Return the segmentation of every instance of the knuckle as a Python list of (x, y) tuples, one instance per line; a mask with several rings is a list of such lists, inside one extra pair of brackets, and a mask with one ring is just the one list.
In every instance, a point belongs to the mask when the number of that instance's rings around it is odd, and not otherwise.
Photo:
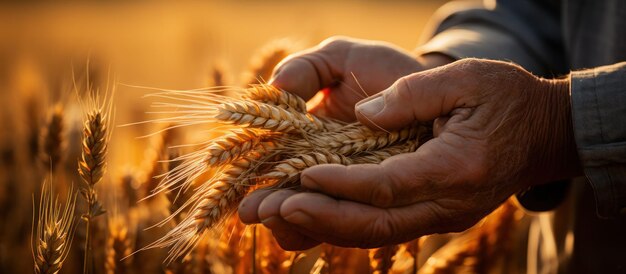
[(320, 47), (323, 48), (332, 48), (338, 46), (339, 46), (350, 43), (350, 39), (348, 37), (339, 35), (335, 35), (328, 38), (324, 40), (320, 43)]
[(412, 86), (410, 78), (413, 77), (420, 77), (417, 73), (416, 75), (406, 76), (398, 79), (395, 85), (396, 88), (391, 90), (390, 94), (384, 94), (387, 96), (394, 97), (400, 102), (412, 102), (413, 98), (413, 93), (412, 91), (414, 87)]

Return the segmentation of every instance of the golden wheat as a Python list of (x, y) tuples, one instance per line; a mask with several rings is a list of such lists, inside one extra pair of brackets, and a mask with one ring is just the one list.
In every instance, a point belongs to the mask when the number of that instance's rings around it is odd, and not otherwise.
[(66, 202), (65, 207), (62, 207), (58, 199), (54, 196), (52, 184), (43, 183), (40, 201), (36, 232), (33, 232), (36, 238), (33, 244), (33, 255), (35, 263), (35, 273), (42, 274), (54, 274), (60, 271), (64, 262), (68, 255), (71, 247), (75, 227), (74, 212), (76, 197), (71, 188), (69, 192), (69, 197)]
[(107, 105), (106, 95), (104, 103), (99, 106), (98, 101), (95, 97), (90, 98), (89, 106), (89, 110), (85, 117), (83, 128), (82, 145), (82, 150), (81, 157), (78, 162), (78, 172), (82, 180), (80, 191), (87, 204), (87, 212), (81, 216), (86, 223), (85, 250), (83, 273), (89, 273), (92, 267), (91, 248), (92, 236), (90, 232), (92, 224), (92, 219), (106, 212), (98, 198), (95, 186), (102, 181), (106, 170), (106, 159), (109, 137), (110, 139), (109, 124), (109, 115), (112, 111), (112, 105), (110, 100)]
[[(159, 191), (176, 191), (177, 195), (192, 191), (191, 198), (176, 210), (173, 215), (182, 214), (185, 208), (190, 208), (178, 225), (161, 239), (148, 247), (171, 247), (168, 258), (169, 262), (188, 253), (194, 247), (205, 232), (219, 225), (237, 206), (253, 185), (270, 185), (278, 188), (298, 185), (300, 172), (309, 167), (322, 164), (379, 163), (394, 155), (415, 151), (425, 131), (419, 124), (392, 132), (373, 131), (358, 123), (349, 124), (317, 117), (306, 112), (304, 101), (295, 95), (268, 85), (256, 85), (250, 88), (235, 90), (236, 97), (226, 97), (215, 93), (211, 90), (203, 91), (162, 92), (154, 96), (179, 102), (175, 103), (166, 102), (155, 104), (160, 107), (170, 107), (175, 116), (156, 121), (186, 125), (196, 125), (202, 123), (218, 123), (229, 129), (225, 136), (211, 139), (196, 150), (172, 160), (181, 162), (169, 171), (157, 189)], [(193, 188), (194, 182), (202, 177), (212, 167), (216, 173), (207, 181)]]
[(263, 179), (274, 179), (278, 180), (278, 185), (282, 186), (287, 183), (291, 182), (295, 179), (299, 179), (300, 173), (306, 168), (322, 164), (337, 164), (348, 165), (352, 163), (352, 160), (340, 154), (319, 152), (315, 152), (308, 154), (304, 154), (297, 157), (284, 160), (278, 163), (273, 169), (273, 170), (263, 175)]
[(271, 130), (279, 132), (289, 132), (301, 130), (306, 131), (321, 131), (326, 130), (322, 122), (314, 116), (291, 110), (280, 108), (276, 106), (253, 101), (241, 101), (237, 102), (224, 103), (218, 107), (218, 113), (216, 117), (218, 120), (231, 122), (232, 124), (256, 128)]
[(416, 127), (410, 127), (402, 129), (398, 131), (388, 132), (373, 131), (361, 125), (354, 124), (345, 127), (340, 131), (335, 131), (327, 132), (316, 135), (316, 138), (311, 138), (294, 142), (292, 146), (307, 148), (324, 148), (339, 154), (345, 155), (349, 155), (365, 151), (376, 150), (401, 142), (416, 139), (422, 128)]
[(242, 97), (246, 99), (257, 101), (281, 107), (287, 109), (292, 109), (299, 112), (305, 113), (307, 112), (306, 103), (301, 97), (297, 96), (285, 91), (270, 85), (252, 85)]

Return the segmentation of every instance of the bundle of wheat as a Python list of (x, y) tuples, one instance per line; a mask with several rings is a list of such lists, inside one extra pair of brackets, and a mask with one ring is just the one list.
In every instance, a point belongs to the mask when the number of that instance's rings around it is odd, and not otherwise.
[[(184, 91), (167, 91), (151, 95), (168, 101), (155, 104), (159, 107), (171, 108), (172, 117), (155, 121), (187, 126), (208, 123), (217, 123), (216, 130), (224, 129), (224, 135), (207, 141), (193, 152), (173, 159), (181, 163), (166, 174), (156, 191), (177, 191), (181, 193), (192, 191), (192, 196), (175, 214), (187, 208), (188, 212), (178, 225), (158, 241), (147, 247), (171, 247), (168, 258), (169, 262), (191, 251), (204, 233), (220, 224), (236, 208), (247, 192), (253, 188), (269, 186), (278, 188), (297, 187), (299, 183), (299, 174), (305, 169), (314, 165), (334, 163), (345, 165), (367, 163), (379, 163), (393, 155), (415, 151), (419, 143), (419, 138), (426, 136), (427, 129), (419, 124), (393, 132), (374, 131), (358, 123), (348, 123), (316, 117), (306, 111), (306, 105), (302, 98), (269, 85), (254, 85), (247, 89), (229, 90), (237, 96), (221, 96), (223, 89)], [(209, 169), (217, 170), (211, 178), (196, 188), (191, 184)]]

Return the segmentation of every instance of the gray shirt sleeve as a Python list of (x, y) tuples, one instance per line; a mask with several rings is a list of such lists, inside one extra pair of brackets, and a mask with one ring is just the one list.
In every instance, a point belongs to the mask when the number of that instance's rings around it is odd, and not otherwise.
[(626, 62), (577, 72), (571, 72), (571, 89), (572, 109), (575, 137), (580, 158), (583, 163), (585, 174), (593, 187), (596, 199), (598, 214), (603, 217), (613, 217), (626, 214)]
[(501, 0), (496, 2), (496, 7), (472, 6), (458, 2), (453, 2), (442, 7), (435, 15), (435, 28), (426, 31), (425, 36), (429, 39), (427, 43), (417, 48), (420, 54), (436, 52), (446, 54), (457, 59), (471, 57), (513, 61), (535, 74), (543, 76), (551, 76), (568, 73), (568, 65), (566, 61), (562, 38), (559, 11), (558, 7), (546, 3), (551, 1), (539, 0), (529, 1), (511, 0)]
[[(569, 73), (569, 65), (565, 53), (559, 10), (553, 1), (545, 0), (499, 0), (494, 7), (469, 7), (453, 3), (445, 6), (436, 14), (434, 28), (426, 35), (429, 40), (417, 50), (419, 54), (434, 53), (442, 53), (457, 59), (471, 57), (513, 61), (535, 74), (549, 78)], [(626, 63), (571, 73), (571, 93), (575, 138), (585, 173), (595, 192), (598, 215), (602, 217), (613, 217), (626, 214)]]

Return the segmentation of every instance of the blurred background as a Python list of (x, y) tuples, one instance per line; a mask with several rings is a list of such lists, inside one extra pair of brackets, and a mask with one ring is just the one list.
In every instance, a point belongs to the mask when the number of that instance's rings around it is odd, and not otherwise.
[[(158, 160), (168, 159), (167, 145), (206, 140), (206, 131), (196, 130), (174, 136), (161, 134), (140, 138), (163, 129), (162, 125), (142, 124), (125, 127), (117, 126), (156, 118), (150, 111), (151, 101), (142, 96), (155, 91), (134, 86), (184, 90), (220, 85), (244, 86), (260, 77), (268, 81), (268, 72), (258, 72), (263, 63), (274, 64), (288, 53), (308, 48), (333, 35), (388, 41), (410, 51), (417, 46), (432, 14), (446, 1), (438, 0), (403, 1), (249, 1), (20, 1), (0, 2), (0, 273), (29, 273), (33, 268), (31, 249), (34, 203), (36, 209), (42, 181), (51, 176), (50, 169), (41, 158), (55, 112), (62, 117), (58, 150), (62, 153), (52, 178), (62, 200), (67, 199), (67, 186), (80, 182), (75, 169), (80, 155), (84, 107), (79, 104), (79, 97), (85, 98), (89, 93), (103, 95), (114, 88), (115, 123), (109, 149), (107, 174), (103, 183), (98, 186), (107, 214), (97, 222), (94, 244), (94, 273), (257, 273), (249, 263), (251, 254), (257, 254), (259, 273), (325, 273), (334, 263), (335, 273), (366, 273), (370, 267), (368, 251), (342, 249), (324, 246), (303, 255), (281, 251), (266, 230), (258, 229), (258, 253), (251, 253), (250, 229), (244, 229), (235, 217), (226, 227), (241, 234), (236, 240), (217, 236), (214, 241), (203, 242), (191, 258), (186, 258), (187, 266), (161, 264), (167, 250), (153, 250), (140, 253), (121, 263), (119, 259), (157, 239), (171, 226), (144, 231), (171, 213), (171, 204), (163, 197), (138, 203), (155, 185), (154, 175), (166, 170)], [(393, 250), (398, 265), (394, 273), (414, 273), (417, 265), (424, 265), (434, 252), (455, 238), (422, 273), (435, 273), (438, 268), (457, 274), (456, 267), (468, 265), (495, 273), (492, 269), (523, 270), (525, 262), (525, 245), (526, 219), (519, 210), (509, 206), (500, 211), (492, 224), (464, 235), (438, 235), (414, 243), (423, 251), (414, 260), (410, 244)], [(76, 233), (75, 242), (61, 273), (81, 273), (85, 225), (79, 223)], [(84, 203), (79, 196), (77, 212), (84, 212)], [(509, 241), (522, 244), (504, 244)]]
[[(217, 67), (225, 73), (225, 84), (234, 85), (241, 83), (250, 63), (263, 47), (278, 40), (287, 39), (292, 51), (310, 47), (333, 35), (343, 35), (366, 39), (384, 40), (409, 50), (415, 49), (421, 33), (432, 13), (445, 1), (438, 0), (416, 1), (169, 1), (19, 1), (0, 4), (0, 78), (1, 108), (6, 112), (7, 106), (17, 103), (15, 96), (27, 92), (34, 93), (43, 100), (41, 107), (49, 107), (57, 102), (72, 103), (74, 93), (71, 81), (73, 69), (77, 78), (84, 77), (87, 60), (90, 60), (90, 78), (96, 86), (107, 83), (106, 76), (115, 77), (118, 83), (167, 89), (189, 89), (205, 87), (211, 84), (212, 72)], [(142, 120), (149, 103), (141, 98), (147, 90), (118, 85), (115, 102), (118, 111), (117, 122), (121, 124)], [(3, 117), (16, 117), (5, 112)]]

